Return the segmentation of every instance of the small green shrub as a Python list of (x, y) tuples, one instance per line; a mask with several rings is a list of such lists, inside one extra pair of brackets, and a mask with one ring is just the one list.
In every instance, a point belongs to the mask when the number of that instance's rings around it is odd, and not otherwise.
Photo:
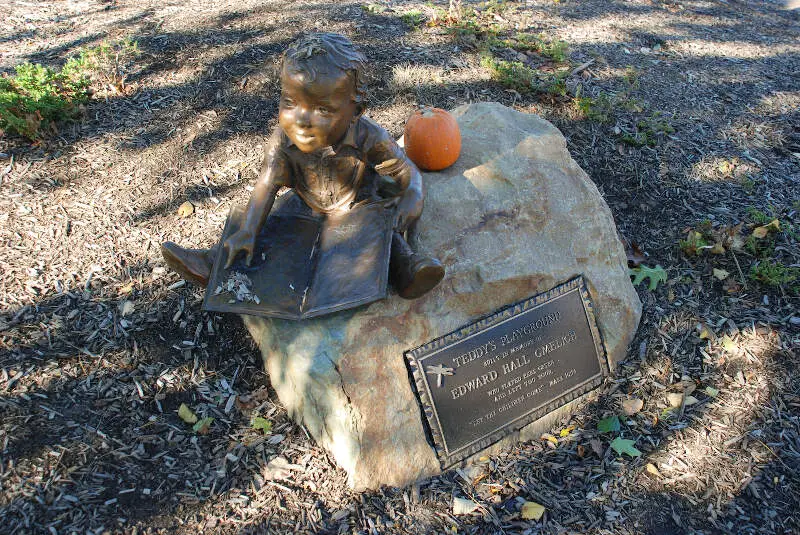
[(95, 84), (100, 92), (105, 89), (111, 89), (112, 92), (125, 93), (125, 80), (128, 72), (135, 59), (140, 55), (137, 42), (129, 39), (113, 42), (103, 42), (99, 45), (81, 50), (78, 55), (68, 60), (64, 67), (65, 71), (81, 73), (90, 78)]
[(637, 131), (632, 133), (628, 132), (624, 132), (620, 137), (620, 141), (628, 145), (636, 147), (649, 146), (655, 146), (655, 141), (648, 136), (646, 132)]
[(492, 72), (492, 77), (503, 86), (510, 88), (522, 93), (529, 93), (532, 89), (532, 83), (534, 76), (533, 70), (527, 67), (520, 62), (511, 62), (503, 60), (499, 60), (488, 54), (484, 54), (481, 59), (481, 65)]
[(749, 235), (745, 241), (744, 247), (747, 252), (758, 258), (768, 258), (773, 255), (775, 248), (775, 240), (774, 236), (768, 235), (767, 237), (760, 239), (753, 235)]
[(774, 218), (772, 218), (762, 211), (756, 208), (751, 206), (746, 209), (747, 215), (753, 223), (760, 225), (764, 225), (770, 222)]
[(628, 65), (623, 76), (624, 82), (632, 89), (639, 89), (639, 71), (635, 68), (629, 65)]
[[(452, 22), (447, 26), (446, 31), (460, 40), (470, 40), (476, 43), (483, 41), (488, 37), (490, 38), (496, 34), (496, 31), (490, 27), (484, 26), (471, 19), (464, 19), (457, 22)], [(481, 43), (481, 48), (485, 47), (484, 43)]]
[(641, 100), (631, 97), (625, 92), (617, 95), (615, 101), (618, 105), (627, 111), (639, 113), (643, 111), (645, 107), (645, 105)]
[(538, 90), (553, 96), (565, 96), (567, 93), (566, 79), (568, 75), (568, 71), (560, 71), (545, 77), (537, 86)]
[(502, 14), (506, 9), (508, 7), (506, 2), (503, 0), (489, 0), (483, 3), (484, 11), (491, 14), (497, 13), (498, 14)]
[(67, 66), (58, 72), (38, 64), (25, 63), (16, 67), (16, 75), (0, 77), (0, 129), (13, 131), (32, 140), (40, 139), (44, 129), (52, 129), (55, 122), (74, 118), (80, 113), (80, 104), (88, 100), (90, 80), (75, 66)]
[(800, 268), (788, 267), (778, 261), (770, 259), (765, 259), (752, 267), (750, 273), (750, 278), (769, 286), (778, 286), (791, 285), (800, 278)]
[(31, 140), (39, 140), (47, 130), (54, 130), (56, 122), (74, 119), (79, 115), (81, 104), (89, 100), (91, 85), (95, 93), (110, 91), (114, 93), (125, 93), (125, 75), (134, 58), (140, 55), (136, 41), (123, 40), (112, 43), (104, 42), (97, 46), (81, 50), (79, 54), (69, 59), (60, 72), (38, 64), (25, 63), (16, 67), (16, 74), (12, 76), (5, 75), (0, 78), (0, 129), (15, 132)]
[(563, 63), (567, 61), (569, 45), (566, 42), (547, 38), (543, 35), (537, 35), (518, 33), (514, 37), (506, 39), (495, 39), (490, 41), (490, 45), (498, 47), (511, 48), (518, 51), (531, 51), (548, 58), (558, 63)]
[(484, 54), (481, 60), (481, 65), (491, 71), (494, 79), (504, 86), (522, 93), (539, 93), (557, 96), (562, 96), (566, 94), (566, 81), (567, 71), (558, 71), (554, 73), (547, 73), (529, 68), (520, 62), (514, 62), (499, 60), (488, 54)]
[(362, 4), (361, 7), (364, 12), (372, 14), (381, 14), (387, 11), (387, 7), (383, 5), (379, 4), (371, 3), (366, 4)]
[(653, 136), (656, 136), (660, 134), (665, 134), (674, 133), (675, 129), (661, 116), (660, 112), (655, 112), (654, 114), (644, 120), (639, 122), (637, 125), (640, 130), (646, 131)]
[(687, 235), (687, 239), (679, 241), (679, 246), (680, 248), (686, 256), (694, 256), (698, 255), (700, 251), (709, 246), (709, 243), (701, 232), (692, 229)]
[(614, 105), (612, 99), (605, 93), (601, 93), (597, 98), (585, 97), (580, 96), (580, 91), (578, 91), (574, 101), (579, 112), (587, 119), (603, 123), (609, 123), (614, 114)]
[(562, 63), (567, 61), (568, 57), (568, 45), (566, 42), (558, 40), (551, 41), (543, 41), (542, 48), (539, 53), (550, 58), (556, 62)]
[(415, 29), (419, 27), (423, 24), (424, 18), (423, 14), (417, 10), (412, 10), (404, 13), (399, 17), (404, 23), (410, 27)]
[(653, 147), (657, 145), (659, 139), (676, 130), (663, 118), (659, 112), (655, 113), (637, 123), (635, 132), (624, 132), (619, 139), (624, 143), (637, 147), (648, 146)]

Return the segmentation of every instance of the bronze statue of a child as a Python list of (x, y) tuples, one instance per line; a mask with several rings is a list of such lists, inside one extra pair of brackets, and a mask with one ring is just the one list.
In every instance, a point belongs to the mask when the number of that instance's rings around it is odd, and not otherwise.
[[(396, 185), (396, 216), (389, 263), (389, 280), (401, 296), (408, 299), (419, 297), (437, 285), (444, 276), (444, 268), (437, 260), (414, 253), (402, 235), (420, 216), (423, 209), (423, 195), (420, 172), (386, 131), (364, 115), (366, 90), (362, 74), (365, 58), (345, 36), (331, 33), (317, 33), (303, 37), (290, 46), (283, 56), (279, 121), (269, 140), (260, 172), (239, 229), (222, 242), (226, 269), (231, 266), (239, 254), (244, 253), (247, 266), (251, 264), (258, 234), (271, 210), (319, 215), (340, 213), (360, 204), (381, 199), (382, 177), (389, 177)], [(188, 280), (207, 286), (219, 245), (209, 250), (184, 249), (171, 242), (162, 243), (162, 253), (168, 265)], [(277, 193), (283, 186), (292, 189), (276, 201)]]

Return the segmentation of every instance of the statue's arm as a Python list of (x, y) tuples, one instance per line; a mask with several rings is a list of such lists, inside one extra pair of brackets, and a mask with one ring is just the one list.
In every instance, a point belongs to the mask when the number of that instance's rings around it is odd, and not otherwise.
[(401, 191), (398, 197), (397, 208), (398, 217), (396, 231), (405, 232), (420, 216), (424, 207), (424, 197), (421, 173), (414, 163), (409, 159), (402, 148), (384, 131), (385, 136), (381, 136), (368, 153), (369, 159), (378, 174), (389, 177), (397, 183)]
[(254, 252), (255, 240), (273, 206), (277, 193), (281, 187), (291, 185), (290, 169), (280, 145), (280, 132), (276, 129), (268, 142), (261, 168), (252, 193), (247, 205), (242, 225), (240, 229), (229, 237), (223, 244), (227, 257), (225, 268), (229, 267), (240, 252), (245, 252), (247, 265), (251, 264)]

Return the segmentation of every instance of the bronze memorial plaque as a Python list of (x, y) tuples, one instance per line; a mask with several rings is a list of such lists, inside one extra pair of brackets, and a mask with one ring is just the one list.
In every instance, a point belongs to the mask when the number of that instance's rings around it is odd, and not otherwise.
[(583, 278), (579, 276), (548, 291), (513, 305), (405, 354), (414, 379), (415, 387), (443, 469), (474, 454), (547, 413), (564, 405), (599, 385), (608, 371), (607, 356), (594, 318), (592, 305)]

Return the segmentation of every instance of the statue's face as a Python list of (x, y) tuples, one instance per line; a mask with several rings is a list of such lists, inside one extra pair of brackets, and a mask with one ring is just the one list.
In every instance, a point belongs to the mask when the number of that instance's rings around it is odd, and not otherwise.
[(354, 101), (354, 83), (346, 73), (334, 69), (333, 75), (320, 71), (312, 81), (307, 74), (302, 72), (292, 72), (284, 68), (281, 75), (282, 91), (279, 112), (279, 124), (286, 134), (301, 151), (310, 153), (325, 147), (336, 145), (344, 136), (349, 126), (358, 115), (358, 106)]

